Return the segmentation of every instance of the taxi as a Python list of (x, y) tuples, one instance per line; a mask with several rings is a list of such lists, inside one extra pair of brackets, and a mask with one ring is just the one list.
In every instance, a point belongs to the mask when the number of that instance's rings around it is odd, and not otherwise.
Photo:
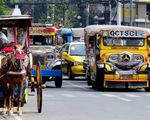
[(85, 45), (84, 42), (70, 42), (72, 43), (67, 43), (62, 46), (61, 53), (61, 60), (62, 58), (61, 63), (62, 61), (61, 65), (62, 63), (61, 69), (62, 67), (62, 72), (67, 75), (68, 75), (69, 79), (74, 79), (74, 77), (79, 76), (83, 76), (85, 75), (85, 71), (83, 67), (83, 62), (85, 59), (86, 53), (85, 49)]

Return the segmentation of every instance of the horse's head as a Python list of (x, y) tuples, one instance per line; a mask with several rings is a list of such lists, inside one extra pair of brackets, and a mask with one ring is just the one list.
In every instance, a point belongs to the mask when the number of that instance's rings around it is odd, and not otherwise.
[(20, 71), (25, 68), (24, 64), (23, 63), (26, 58), (26, 54), (25, 50), (26, 52), (26, 47), (23, 46), (19, 44), (20, 45), (15, 45), (14, 48), (14, 54), (13, 52), (11, 60), (13, 64), (13, 70), (16, 71)]

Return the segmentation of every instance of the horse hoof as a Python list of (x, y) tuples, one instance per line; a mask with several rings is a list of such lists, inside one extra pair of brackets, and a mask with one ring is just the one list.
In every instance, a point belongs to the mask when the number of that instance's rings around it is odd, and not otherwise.
[(13, 111), (9, 111), (8, 114), (10, 116), (14, 115), (13, 114)]
[(1, 115), (5, 115), (6, 113), (6, 111), (2, 111), (1, 114)]
[(20, 111), (18, 111), (18, 115), (21, 116), (22, 114), (22, 112)]
[(7, 110), (5, 109), (3, 109), (1, 113), (3, 115), (7, 113)]

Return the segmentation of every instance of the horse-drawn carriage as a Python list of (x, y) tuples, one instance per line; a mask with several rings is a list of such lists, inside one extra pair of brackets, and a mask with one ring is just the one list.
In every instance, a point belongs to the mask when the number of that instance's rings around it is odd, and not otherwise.
[[(1, 44), (0, 57), (0, 100), (1, 108), (3, 104), (3, 109), (2, 113), (6, 113), (8, 107), (8, 113), (11, 114), (13, 113), (13, 107), (18, 105), (17, 110), (19, 115), (21, 115), (22, 114), (21, 107), (22, 106), (27, 102), (28, 98), (28, 82), (33, 83), (31, 84), (32, 88), (32, 91), (34, 91), (34, 87), (32, 86), (38, 85), (36, 86), (37, 90), (37, 100), (38, 112), (41, 112), (42, 108), (42, 85), (41, 87), (42, 81), (41, 76), (40, 63), (38, 62), (36, 66), (36, 70), (34, 70), (34, 75), (36, 75), (36, 82), (34, 83), (29, 81), (34, 81), (33, 79), (35, 78), (32, 74), (33, 61), (31, 52), (30, 51), (30, 41), (29, 28), (31, 25), (31, 17), (26, 15), (21, 15), (19, 16), (0, 16), (0, 27), (5, 31), (7, 38), (7, 42), (2, 38), (0, 38), (0, 40), (2, 40)], [(8, 44), (3, 44), (6, 43)]]

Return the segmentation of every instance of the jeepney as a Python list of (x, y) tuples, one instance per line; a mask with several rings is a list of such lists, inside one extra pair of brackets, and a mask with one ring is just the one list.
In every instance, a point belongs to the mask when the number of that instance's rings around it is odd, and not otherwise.
[(63, 45), (65, 43), (75, 42), (79, 42), (84, 40), (84, 28), (60, 28), (62, 29), (58, 29), (57, 32), (57, 41), (61, 41)]
[(86, 50), (87, 54), (86, 59), (84, 62), (84, 66), (86, 69), (86, 77), (88, 80), (88, 85), (92, 85), (92, 87), (97, 89), (110, 88), (145, 88), (145, 91), (150, 91), (150, 65), (148, 55), (149, 44), (148, 39), (149, 41), (150, 30), (145, 28), (135, 27), (124, 26), (110, 25), (90, 25), (92, 26), (87, 26), (85, 29), (85, 40)]
[(59, 56), (58, 48), (57, 48), (56, 44), (57, 44), (55, 40), (56, 33), (56, 29), (55, 27), (44, 24), (32, 24), (32, 26), (30, 29), (31, 44), (30, 49), (33, 55), (33, 62), (34, 66), (33, 69), (35, 69), (35, 66), (39, 60), (41, 64), (41, 73), (43, 84), (47, 81), (54, 81), (56, 87), (61, 87), (62, 85), (62, 74), (60, 66), (61, 66), (61, 61), (58, 56)]

